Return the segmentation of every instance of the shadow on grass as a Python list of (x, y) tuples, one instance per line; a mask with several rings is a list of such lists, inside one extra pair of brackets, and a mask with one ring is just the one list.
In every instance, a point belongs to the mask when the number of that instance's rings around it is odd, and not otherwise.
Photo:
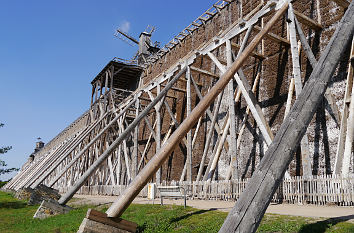
[(339, 223), (342, 222), (349, 220), (354, 219), (354, 215), (347, 215), (349, 216), (344, 216), (333, 218), (328, 219), (323, 221), (321, 221), (303, 226), (299, 231), (299, 233), (310, 233), (315, 232), (322, 233), (326, 231), (326, 230)]
[[(214, 208), (210, 208), (212, 209), (204, 210), (200, 210), (189, 213), (182, 216), (176, 217), (166, 221), (167, 224), (170, 224), (181, 221), (181, 220), (186, 219), (194, 215), (197, 215), (205, 213), (210, 211), (217, 210)], [(147, 227), (148, 229), (148, 224), (146, 221), (143, 225), (139, 225), (136, 232), (139, 233), (144, 232), (144, 229), (145, 231)], [(159, 223), (163, 225), (165, 223)]]
[(214, 208), (212, 208), (208, 210), (201, 210), (195, 211), (179, 217), (173, 218), (170, 220), (170, 223), (179, 222), (179, 221), (190, 217), (190, 216), (202, 214), (213, 210), (217, 210)]
[(10, 201), (8, 202), (0, 202), (0, 208), (17, 209), (24, 208), (28, 205), (27, 204), (23, 202)]

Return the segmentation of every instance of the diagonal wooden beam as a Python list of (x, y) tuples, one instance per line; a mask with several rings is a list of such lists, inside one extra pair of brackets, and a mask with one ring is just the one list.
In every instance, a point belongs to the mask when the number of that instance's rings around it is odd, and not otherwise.
[[(269, 33), (265, 36), (269, 39), (273, 41), (278, 43), (282, 43), (286, 45), (286, 46), (290, 46), (290, 44), (289, 40), (283, 38), (273, 33)], [(258, 32), (262, 30), (262, 28), (256, 25), (254, 27), (255, 31), (257, 31)]]
[(273, 142), (262, 159), (260, 164), (254, 173), (247, 186), (228, 215), (219, 233), (234, 232), (256, 232), (256, 231), (267, 208), (283, 177), (284, 173), (292, 159), (293, 155), (305, 132), (322, 98), (326, 88), (336, 68), (345, 49), (344, 45), (346, 45), (354, 30), (354, 4), (352, 2), (333, 36), (312, 73), (303, 90), (286, 119), (281, 126)]
[(242, 65), (248, 58), (251, 53), (261, 41), (265, 34), (269, 32), (271, 28), (283, 15), (286, 11), (288, 7), (288, 3), (286, 1), (284, 4), (275, 14), (270, 20), (261, 32), (257, 34), (253, 40), (239, 57), (232, 65), (222, 76), (219, 80), (204, 97), (193, 110), (190, 116), (184, 120), (160, 150), (149, 162), (139, 174), (125, 190), (106, 212), (108, 217), (119, 217), (127, 209), (130, 204), (148, 182), (150, 178), (164, 162), (172, 152), (181, 139), (194, 125), (202, 115), (209, 107), (210, 105), (225, 87)]
[[(267, 144), (269, 146), (272, 141), (273, 137), (274, 137), (266, 120), (258, 103), (257, 102), (256, 98), (252, 92), (249, 84), (241, 69), (240, 68), (239, 73), (240, 74), (235, 74), (234, 77), (250, 109), (258, 125)], [(221, 71), (223, 74), (226, 70), (226, 69), (218, 60), (214, 55), (209, 52), (208, 55), (211, 59)]]
[(294, 13), (297, 17), (300, 22), (308, 26), (309, 27), (313, 28), (314, 30), (318, 31), (323, 29), (323, 26), (317, 22), (303, 14), (299, 12), (294, 10)]

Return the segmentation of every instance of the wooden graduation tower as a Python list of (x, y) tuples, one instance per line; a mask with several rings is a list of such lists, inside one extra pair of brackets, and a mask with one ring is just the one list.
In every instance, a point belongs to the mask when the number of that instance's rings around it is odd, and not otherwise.
[[(279, 134), (287, 124), (296, 125), (301, 118), (293, 117), (299, 106), (298, 102), (311, 100), (304, 98), (313, 79), (331, 75), (328, 79), (313, 86), (318, 98), (305, 112), (309, 120), (301, 122), (301, 130), (292, 132), (297, 139), (289, 140), (291, 150), (284, 152), (284, 158), (289, 158), (276, 172), (280, 178), (275, 178), (268, 184), (272, 189), (267, 197), (270, 201), (283, 176), (290, 181), (296, 175), (298, 179), (311, 180), (314, 176), (343, 180), (349, 184), (341, 189), (353, 189), (353, 145), (354, 115), (353, 60), (354, 52), (353, 29), (353, 4), (346, 0), (268, 0), (226, 0), (217, 2), (162, 48), (147, 55), (138, 64), (130, 64), (117, 60), (110, 61), (92, 82), (91, 108), (46, 145), (4, 188), (16, 190), (26, 187), (36, 188), (40, 184), (58, 189), (64, 193), (58, 203), (66, 204), (77, 191), (82, 193), (120, 195), (118, 199), (107, 212), (108, 217), (119, 217), (137, 195), (143, 195), (145, 186), (149, 181), (164, 185), (173, 182), (189, 186), (189, 195), (196, 198), (238, 199), (246, 179), (268, 166), (266, 161), (283, 161), (277, 157), (269, 157), (275, 143), (288, 144)], [(338, 57), (330, 55), (334, 48), (342, 53)], [(325, 63), (325, 68), (317, 68)]]

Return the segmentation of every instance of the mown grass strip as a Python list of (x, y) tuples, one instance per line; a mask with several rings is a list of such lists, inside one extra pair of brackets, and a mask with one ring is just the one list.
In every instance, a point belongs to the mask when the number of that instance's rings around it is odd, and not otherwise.
[[(138, 232), (201, 232), (205, 233), (218, 231), (227, 215), (227, 213), (214, 210), (200, 210), (188, 207), (185, 209), (181, 206), (172, 205), (168, 206), (152, 205), (141, 205), (133, 204), (127, 210), (122, 217), (125, 219), (139, 223)], [(5, 233), (17, 233), (24, 232), (29, 233), (46, 232), (76, 232), (83, 219), (87, 212), (88, 208), (94, 208), (105, 212), (105, 208), (94, 206), (81, 206), (67, 214), (63, 215), (55, 216), (42, 220), (31, 218), (39, 206), (27, 206), (27, 202), (18, 200), (8, 193), (0, 192), (0, 232)], [(350, 233), (354, 232), (354, 224), (340, 220), (327, 220), (279, 215), (266, 214), (257, 232), (299, 232), (303, 233), (310, 232), (329, 232)]]

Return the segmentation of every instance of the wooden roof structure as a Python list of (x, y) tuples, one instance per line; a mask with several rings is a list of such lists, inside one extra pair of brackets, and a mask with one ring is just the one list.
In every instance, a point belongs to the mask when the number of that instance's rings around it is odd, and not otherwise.
[[(137, 65), (131, 64), (129, 64), (115, 60), (111, 60), (97, 75), (92, 81), (91, 84), (95, 84), (98, 80), (102, 80), (101, 86), (106, 86), (105, 84), (105, 78), (103, 77), (107, 70), (111, 69), (112, 67), (114, 68), (113, 83), (113, 88), (117, 88), (120, 89), (133, 91), (137, 88), (139, 81), (140, 76), (143, 71), (143, 68)], [(110, 81), (110, 79), (108, 79), (108, 84), (107, 86), (111, 86)]]

